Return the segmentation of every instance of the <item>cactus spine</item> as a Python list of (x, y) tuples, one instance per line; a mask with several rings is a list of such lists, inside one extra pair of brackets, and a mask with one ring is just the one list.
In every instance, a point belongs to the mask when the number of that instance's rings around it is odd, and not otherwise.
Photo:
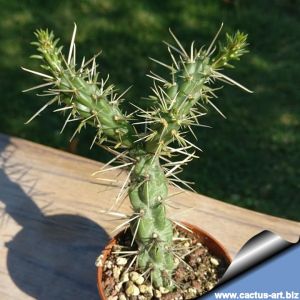
[[(46, 30), (37, 30), (35, 34), (38, 41), (33, 42), (39, 53), (33, 57), (41, 60), (46, 74), (22, 68), (27, 71), (42, 77), (45, 83), (26, 91), (45, 87), (44, 94), (52, 97), (29, 121), (30, 121), (49, 105), (56, 103), (58, 107), (55, 111), (61, 111), (68, 114), (63, 129), (67, 123), (75, 121), (79, 124), (72, 137), (88, 124), (95, 128), (96, 132), (93, 142), (104, 147), (116, 155), (115, 159), (123, 162), (122, 167), (129, 169), (129, 174), (118, 197), (117, 201), (128, 192), (133, 211), (130, 223), (133, 239), (138, 244), (138, 254), (135, 258), (140, 269), (150, 272), (152, 281), (155, 287), (173, 288), (172, 275), (174, 268), (174, 253), (172, 248), (173, 232), (173, 222), (166, 217), (166, 207), (165, 202), (168, 196), (168, 184), (172, 182), (172, 177), (178, 182), (177, 174), (181, 167), (195, 157), (195, 151), (189, 150), (197, 147), (185, 138), (186, 130), (193, 132), (191, 126), (199, 126), (198, 119), (205, 114), (206, 103), (221, 113), (211, 100), (215, 97), (213, 84), (218, 80), (239, 86), (247, 91), (243, 86), (221, 73), (222, 68), (229, 66), (229, 61), (236, 60), (246, 52), (246, 35), (239, 32), (232, 36), (227, 35), (225, 45), (219, 44), (218, 54), (213, 55), (216, 49), (214, 45), (220, 30), (207, 49), (196, 50), (193, 42), (188, 53), (170, 30), (176, 46), (166, 43), (171, 57), (171, 65), (152, 59), (170, 70), (170, 80), (165, 79), (154, 73), (147, 75), (154, 80), (153, 93), (149, 98), (151, 104), (149, 109), (138, 108), (135, 114), (125, 115), (118, 106), (126, 91), (118, 96), (113, 85), (107, 85), (108, 79), (100, 79), (96, 67), (96, 56), (86, 62), (84, 58), (80, 66), (76, 64), (75, 46), (76, 24), (75, 26), (67, 59), (62, 52), (62, 47), (57, 47), (59, 40), (55, 38), (53, 33)], [(135, 127), (136, 124), (146, 124), (147, 128), (146, 134), (139, 133)], [(170, 160), (175, 155), (182, 155), (186, 157), (178, 162)], [(141, 120), (135, 123), (131, 122), (133, 117)], [(179, 146), (173, 146), (173, 142), (177, 142)], [(163, 166), (162, 161), (167, 161)]]

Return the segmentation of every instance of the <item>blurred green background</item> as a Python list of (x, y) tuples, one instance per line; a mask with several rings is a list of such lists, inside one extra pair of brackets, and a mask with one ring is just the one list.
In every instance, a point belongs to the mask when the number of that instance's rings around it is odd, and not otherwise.
[(171, 40), (167, 29), (171, 27), (186, 47), (193, 39), (200, 45), (209, 43), (223, 21), (224, 23), (223, 38), (226, 31), (231, 33), (238, 29), (249, 34), (250, 53), (243, 57), (234, 70), (225, 72), (256, 92), (252, 96), (236, 88), (228, 86), (219, 93), (218, 105), (226, 116), (227, 121), (212, 111), (204, 121), (214, 129), (201, 128), (196, 131), (199, 138), (197, 143), (204, 151), (199, 160), (194, 160), (185, 170), (182, 177), (196, 182), (195, 189), (200, 193), (244, 207), (274, 215), (300, 221), (300, 134), (299, 72), (300, 48), (300, 2), (296, 0), (274, 1), (262, 0), (258, 1), (210, 0), (127, 0), (44, 1), (40, 0), (7, 1), (1, 0), (0, 20), (0, 72), (1, 87), (0, 132), (20, 137), (104, 161), (108, 158), (100, 149), (88, 150), (92, 137), (92, 131), (84, 131), (75, 143), (69, 146), (68, 139), (74, 128), (69, 127), (63, 134), (58, 135), (64, 120), (49, 110), (26, 127), (23, 123), (40, 107), (45, 99), (36, 97), (33, 93), (24, 94), (19, 91), (36, 84), (40, 80), (20, 70), (20, 65), (37, 69), (37, 61), (28, 58), (35, 50), (29, 43), (34, 39), (33, 32), (36, 28), (47, 27), (53, 30), (68, 47), (75, 21), (78, 25), (77, 46), (78, 56), (91, 56), (102, 48), (103, 54), (98, 61), (103, 77), (109, 72), (114, 83), (122, 90), (133, 84), (134, 86), (128, 94), (129, 100), (140, 101), (140, 97), (149, 95), (151, 80), (144, 75), (151, 69), (161, 73), (160, 68), (149, 61), (148, 56), (168, 61), (168, 53), (161, 40)]

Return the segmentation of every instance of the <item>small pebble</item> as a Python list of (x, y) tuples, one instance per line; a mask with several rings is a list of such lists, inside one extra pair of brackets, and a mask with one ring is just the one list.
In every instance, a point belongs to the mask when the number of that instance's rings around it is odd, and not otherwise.
[(118, 300), (127, 300), (126, 296), (124, 294), (120, 294), (118, 298)]
[(115, 251), (120, 251), (121, 249), (120, 245), (114, 245), (112, 250)]
[(118, 266), (122, 266), (126, 265), (127, 261), (127, 259), (123, 257), (118, 257), (116, 263)]
[(108, 261), (106, 261), (105, 265), (105, 269), (111, 269), (113, 264), (109, 259)]
[(206, 286), (207, 289), (209, 290), (213, 289), (214, 285), (215, 284), (209, 283), (207, 283)]
[(161, 292), (159, 290), (155, 289), (154, 292), (154, 296), (157, 298), (161, 298), (162, 296)]
[(177, 267), (179, 265), (180, 261), (176, 256), (174, 259), (174, 266)]
[(194, 298), (197, 294), (197, 290), (196, 289), (191, 287), (192, 288), (188, 288), (187, 293), (188, 297), (190, 298)]
[(140, 284), (139, 290), (140, 288), (140, 292), (143, 294), (147, 293), (148, 289), (147, 285), (143, 284), (141, 286)]
[(114, 279), (119, 280), (120, 274), (121, 274), (121, 270), (120, 267), (116, 266), (114, 266), (113, 269), (113, 275)]
[(120, 280), (122, 282), (128, 282), (129, 280), (129, 276), (128, 272), (123, 272), (125, 273), (122, 273)]
[(137, 296), (141, 293), (140, 292), (139, 288), (135, 285), (134, 286), (133, 282), (129, 281), (127, 285), (126, 291), (125, 292), (128, 297), (133, 296)]
[(215, 258), (211, 257), (213, 258), (210, 258), (211, 263), (216, 266), (220, 265), (219, 264), (219, 261)]
[(162, 294), (166, 294), (170, 292), (167, 288), (161, 287), (159, 289)]
[(143, 284), (139, 286), (140, 292), (143, 294), (151, 295), (151, 296), (153, 295), (152, 290), (152, 286), (148, 285), (150, 286)]
[(183, 246), (186, 248), (189, 248), (190, 244), (189, 242), (185, 242)]
[(123, 283), (121, 282), (119, 282), (119, 283), (115, 285), (115, 289), (118, 293), (122, 288)]
[(143, 284), (144, 280), (144, 278), (138, 273), (134, 271), (132, 272), (130, 272), (129, 277), (133, 282), (139, 285)]

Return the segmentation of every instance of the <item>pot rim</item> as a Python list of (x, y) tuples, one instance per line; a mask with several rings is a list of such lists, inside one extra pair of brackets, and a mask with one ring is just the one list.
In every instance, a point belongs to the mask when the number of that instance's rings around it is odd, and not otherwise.
[[(182, 224), (186, 227), (192, 231), (194, 235), (196, 235), (200, 242), (206, 246), (212, 254), (223, 258), (229, 266), (232, 261), (232, 259), (229, 253), (223, 245), (210, 234), (206, 231), (199, 227), (191, 224), (185, 221), (178, 222)], [(105, 262), (111, 251), (113, 246), (115, 245), (119, 236), (125, 232), (129, 228), (124, 228), (126, 229), (122, 230), (113, 237), (111, 239), (105, 247), (102, 252), (101, 265), (97, 267), (97, 283), (99, 295), (102, 300), (107, 300), (107, 297), (105, 295), (102, 282), (103, 268)], [(187, 232), (189, 231), (180, 226), (176, 225), (178, 227), (183, 231)]]

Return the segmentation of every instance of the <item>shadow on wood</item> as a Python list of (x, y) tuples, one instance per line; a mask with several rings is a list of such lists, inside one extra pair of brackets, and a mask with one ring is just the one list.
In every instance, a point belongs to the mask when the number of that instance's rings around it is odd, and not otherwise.
[[(0, 142), (0, 200), (5, 206), (4, 214), (2, 221), (8, 218), (12, 219), (23, 228), (4, 245), (8, 248), (7, 267), (10, 277), (21, 290), (36, 299), (46, 300), (61, 299), (99, 299), (96, 284), (96, 269), (93, 264), (108, 240), (108, 236), (104, 229), (89, 219), (81, 216), (66, 214), (46, 216), (33, 200), (30, 195), (37, 192), (36, 184), (39, 179), (33, 179), (28, 176), (30, 169), (23, 165), (10, 163), (10, 157), (14, 151), (8, 139)], [(24, 192), (23, 187), (25, 181), (31, 186), (30, 193)], [(4, 221), (1, 226), (6, 226)], [(22, 188), (20, 183), (22, 180)]]

